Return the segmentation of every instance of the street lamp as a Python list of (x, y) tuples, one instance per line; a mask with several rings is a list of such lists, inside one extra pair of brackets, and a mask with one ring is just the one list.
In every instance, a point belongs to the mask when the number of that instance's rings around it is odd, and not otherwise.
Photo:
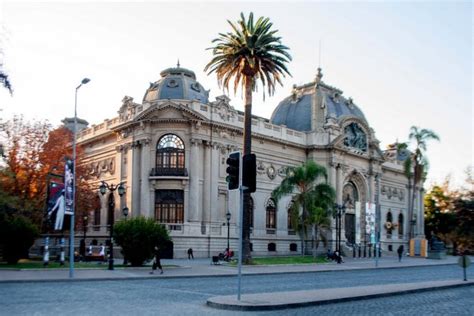
[(129, 208), (125, 206), (122, 211), (125, 218), (126, 220), (129, 213)]
[(116, 189), (121, 198), (125, 193), (125, 188), (122, 181), (118, 185), (108, 184), (104, 181), (102, 181), (100, 187), (99, 185), (99, 190), (102, 195), (106, 194), (107, 190), (110, 191), (108, 207), (109, 221), (110, 228), (109, 245), (109, 265), (108, 270), (114, 270), (113, 243), (113, 235), (114, 217), (115, 199), (113, 193)]
[(75, 92), (74, 118), (73, 137), (73, 170), (72, 187), (73, 187), (72, 194), (72, 199), (73, 203), (72, 204), (70, 227), (70, 247), (69, 260), (70, 262), (69, 277), (72, 278), (74, 277), (74, 231), (75, 211), (76, 207), (75, 203), (76, 185), (76, 158), (77, 152), (76, 154), (77, 131), (77, 101), (78, 91), (81, 86), (88, 83), (91, 79), (85, 78), (81, 80), (81, 84), (76, 87)]
[(340, 247), (341, 242), (342, 220), (341, 218), (343, 214), (345, 214), (346, 209), (345, 204), (347, 203), (341, 204), (343, 205), (339, 204), (336, 203), (334, 207), (335, 208), (335, 212), (334, 216), (336, 219), (336, 249), (338, 252), (340, 256), (341, 254), (341, 245)]
[(230, 254), (230, 225), (231, 213), (229, 212), (226, 213), (227, 227), (227, 249), (229, 256)]

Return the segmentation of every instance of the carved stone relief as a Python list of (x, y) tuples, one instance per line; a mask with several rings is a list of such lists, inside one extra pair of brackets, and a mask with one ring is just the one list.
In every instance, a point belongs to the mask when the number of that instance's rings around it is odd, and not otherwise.
[(119, 115), (119, 121), (122, 122), (127, 121), (132, 119), (136, 112), (136, 106), (138, 105), (133, 102), (133, 98), (128, 96), (125, 96), (122, 101), (122, 105), (118, 111)]
[(108, 174), (113, 175), (115, 172), (115, 159), (113, 156), (112, 158), (108, 158), (88, 164), (89, 174), (94, 177), (99, 178), (104, 174)]
[(400, 201), (404, 201), (405, 196), (405, 192), (404, 189), (390, 186), (384, 185), (383, 185), (381, 189), (381, 193), (382, 195), (387, 197), (389, 200), (393, 198), (396, 199), (398, 198)]
[(276, 175), (276, 170), (274, 166), (272, 165), (270, 165), (267, 169), (267, 174), (268, 178), (272, 180), (275, 179)]

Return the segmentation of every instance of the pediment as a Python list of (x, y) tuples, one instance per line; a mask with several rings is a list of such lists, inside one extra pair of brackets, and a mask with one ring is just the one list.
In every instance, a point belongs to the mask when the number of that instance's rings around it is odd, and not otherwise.
[(184, 119), (206, 121), (206, 117), (196, 112), (187, 106), (182, 104), (171, 102), (166, 103), (153, 105), (153, 106), (147, 109), (135, 117), (134, 121), (136, 122), (144, 120), (180, 120)]

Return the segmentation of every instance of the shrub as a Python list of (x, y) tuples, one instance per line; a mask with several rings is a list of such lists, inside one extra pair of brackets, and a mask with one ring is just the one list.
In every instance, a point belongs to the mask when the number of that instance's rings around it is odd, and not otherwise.
[(164, 226), (158, 223), (153, 219), (141, 217), (137, 217), (127, 220), (123, 220), (114, 224), (114, 239), (118, 245), (122, 246), (122, 253), (133, 266), (141, 266), (147, 260), (153, 258), (153, 249), (156, 244), (161, 250), (170, 239), (168, 232)]
[(28, 257), (28, 250), (33, 245), (35, 238), (39, 237), (39, 232), (37, 228), (29, 219), (20, 216), (14, 217), (5, 217), (0, 220), (0, 242), (3, 246), (3, 259), (9, 264), (16, 264), (19, 260), (19, 259)]

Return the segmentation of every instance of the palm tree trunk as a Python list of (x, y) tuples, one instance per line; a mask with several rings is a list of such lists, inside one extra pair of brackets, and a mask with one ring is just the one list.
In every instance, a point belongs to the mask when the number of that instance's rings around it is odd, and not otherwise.
[[(244, 94), (245, 92), (244, 101), (245, 110), (244, 119), (244, 146), (243, 155), (250, 154), (251, 152), (251, 125), (252, 119), (251, 115), (252, 107), (252, 87), (253, 85), (251, 76), (246, 76), (245, 81)], [(250, 203), (250, 193), (244, 193), (244, 203), (243, 226), (242, 232), (243, 236), (243, 246), (242, 244), (244, 263), (247, 264), (251, 264), (250, 237), (250, 209), (249, 211)]]
[(306, 255), (305, 254), (305, 243), (304, 241), (306, 233), (306, 224), (305, 226), (306, 220), (306, 209), (304, 205), (303, 206), (303, 210), (301, 220), (302, 220), (301, 225), (301, 248), (302, 256)]
[(316, 225), (314, 224), (312, 224), (312, 250), (313, 258), (316, 258), (316, 229)]

